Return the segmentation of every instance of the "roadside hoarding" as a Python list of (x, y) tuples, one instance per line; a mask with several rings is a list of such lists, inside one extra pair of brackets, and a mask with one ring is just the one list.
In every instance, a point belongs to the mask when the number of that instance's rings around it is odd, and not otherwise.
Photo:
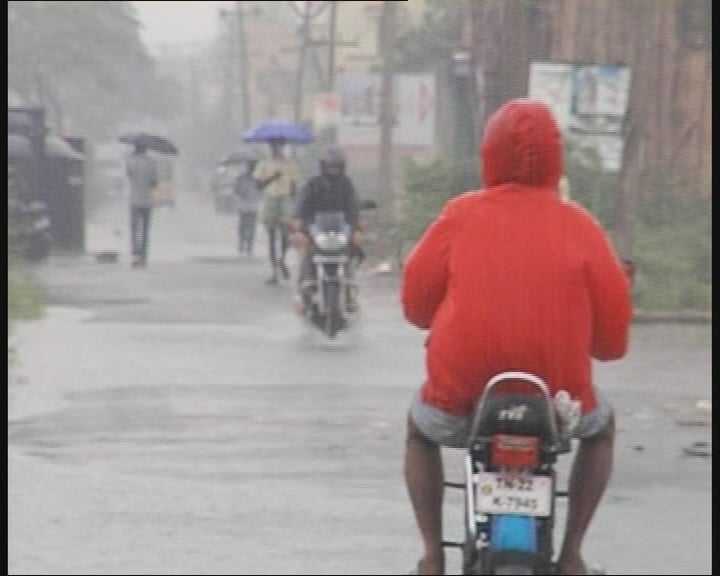
[(570, 63), (544, 62), (532, 62), (530, 70), (529, 97), (543, 101), (550, 107), (565, 137), (583, 148), (591, 150), (597, 155), (602, 169), (608, 172), (619, 172), (622, 163), (623, 136), (622, 132), (628, 104), (631, 75), (628, 67), (617, 65), (582, 65)]
[[(336, 81), (335, 91), (339, 99), (338, 139), (341, 146), (378, 147), (380, 139), (380, 109), (381, 77), (377, 74), (356, 72), (339, 75)], [(393, 145), (397, 147), (433, 147), (435, 138), (436, 102), (434, 76), (426, 74), (399, 74), (394, 77)]]

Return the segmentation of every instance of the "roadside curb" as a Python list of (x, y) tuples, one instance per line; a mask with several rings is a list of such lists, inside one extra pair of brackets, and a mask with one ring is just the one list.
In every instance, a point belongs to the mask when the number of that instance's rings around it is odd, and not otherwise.
[(666, 311), (659, 311), (636, 309), (633, 313), (632, 322), (638, 324), (664, 323), (687, 324), (712, 324), (712, 311), (696, 310)]

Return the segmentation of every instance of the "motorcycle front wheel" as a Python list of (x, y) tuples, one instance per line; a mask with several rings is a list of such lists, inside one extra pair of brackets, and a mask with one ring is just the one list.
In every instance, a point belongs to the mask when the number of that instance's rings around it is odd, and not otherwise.
[(499, 566), (495, 568), (494, 573), (495, 575), (512, 576), (526, 576), (534, 574), (533, 569), (527, 566), (519, 565), (506, 565), (504, 566)]
[(334, 338), (338, 332), (342, 329), (342, 323), (343, 319), (339, 304), (340, 292), (340, 287), (337, 282), (331, 281), (326, 283), (324, 287), (325, 305), (325, 331), (328, 337)]

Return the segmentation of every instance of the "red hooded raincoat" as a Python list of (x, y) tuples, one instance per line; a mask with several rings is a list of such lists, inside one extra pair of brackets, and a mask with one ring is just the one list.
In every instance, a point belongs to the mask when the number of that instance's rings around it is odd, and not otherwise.
[(591, 358), (610, 360), (622, 357), (626, 353), (631, 312), (629, 281), (603, 230), (593, 216), (578, 205), (561, 201), (557, 189), (562, 167), (562, 137), (548, 109), (542, 103), (520, 99), (507, 102), (488, 120), (481, 149), (484, 190), (467, 192), (450, 200), (419, 241), (405, 262), (401, 297), (406, 318), (418, 327), (430, 329), (427, 345), (427, 378), (421, 394), (426, 403), (456, 414), (469, 414), (488, 379), (500, 371), (513, 370), (533, 372), (546, 380), (553, 393), (562, 388), (581, 401), (584, 413), (594, 408), (596, 402), (591, 382)]

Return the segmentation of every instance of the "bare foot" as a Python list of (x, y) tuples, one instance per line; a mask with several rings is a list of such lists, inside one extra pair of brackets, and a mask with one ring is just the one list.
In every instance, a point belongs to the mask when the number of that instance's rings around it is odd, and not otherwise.
[(428, 576), (444, 576), (444, 557), (441, 556), (436, 558), (425, 558), (421, 559), (418, 565), (418, 574)]
[(584, 575), (589, 574), (585, 565), (581, 558), (577, 558), (575, 559), (559, 560), (557, 564), (557, 573), (561, 575)]

